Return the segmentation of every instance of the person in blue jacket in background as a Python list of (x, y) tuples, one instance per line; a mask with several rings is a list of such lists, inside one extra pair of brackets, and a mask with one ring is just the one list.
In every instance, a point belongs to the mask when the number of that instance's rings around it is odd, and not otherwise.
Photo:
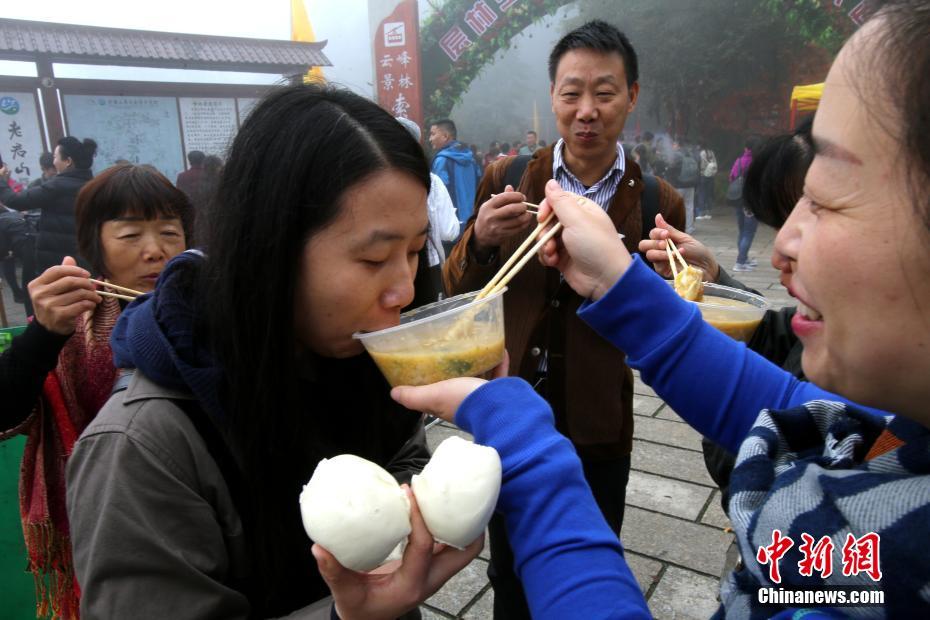
[(457, 140), (457, 128), (451, 119), (443, 119), (433, 123), (430, 128), (429, 143), (436, 152), (431, 165), (431, 172), (440, 177), (449, 192), (461, 223), (467, 222), (474, 212), (475, 195), (478, 182), (483, 174), (470, 148)]
[[(930, 325), (930, 207), (922, 190), (930, 181), (930, 116), (930, 93), (924, 78), (930, 67), (930, 12), (921, 0), (891, 0), (846, 43), (830, 71), (813, 128), (814, 159), (806, 178), (804, 194), (776, 238), (773, 264), (799, 307), (791, 326), (804, 344), (802, 364), (810, 383), (798, 380), (704, 322), (696, 306), (683, 300), (639, 258), (629, 256), (603, 210), (549, 182), (541, 220), (553, 209), (564, 230), (543, 248), (541, 261), (560, 270), (571, 287), (588, 299), (578, 314), (605, 338), (624, 351), (645, 381), (693, 427), (739, 455), (731, 481), (730, 516), (746, 565), (721, 585), (721, 617), (790, 619), (808, 605), (789, 600), (794, 588), (850, 588), (882, 594), (868, 606), (821, 606), (803, 617), (924, 617), (930, 612), (930, 557), (920, 543), (930, 535)], [(523, 380), (461, 378), (428, 386), (395, 388), (392, 395), (406, 407), (430, 412), (454, 422), (499, 452), (504, 468), (498, 511), (502, 511), (534, 618), (648, 617), (648, 609), (617, 540), (599, 514), (571, 445), (555, 432), (550, 409)], [(366, 602), (376, 600), (343, 587), (345, 570), (317, 546), (313, 552), (342, 609), (377, 614)], [(803, 574), (804, 544), (822, 543), (832, 550), (833, 570)], [(766, 591), (784, 597), (771, 605), (762, 600)], [(793, 539), (791, 547), (778, 549), (778, 537)], [(909, 63), (896, 62), (907, 51)]]

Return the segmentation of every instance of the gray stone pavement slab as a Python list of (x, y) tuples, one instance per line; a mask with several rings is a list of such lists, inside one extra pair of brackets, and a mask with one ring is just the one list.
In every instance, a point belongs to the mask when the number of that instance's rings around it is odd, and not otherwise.
[(711, 488), (638, 471), (631, 471), (626, 493), (626, 505), (638, 507), (686, 519), (690, 521), (697, 520), (704, 510), (713, 491)]
[(634, 395), (640, 395), (652, 397), (656, 396), (654, 390), (643, 382), (638, 378), (634, 378), (634, 387), (633, 389)]
[(635, 414), (650, 417), (654, 416), (656, 413), (664, 404), (661, 399), (651, 396), (634, 393), (633, 398), (633, 410)]
[(658, 583), (659, 577), (663, 567), (662, 563), (653, 559), (632, 552), (628, 549), (624, 549), (625, 558), (633, 573), (644, 596), (654, 585)]
[(634, 438), (675, 447), (694, 450), (701, 452), (701, 435), (689, 426), (681, 422), (668, 421), (660, 419), (637, 416), (634, 421)]
[(692, 620), (705, 620), (713, 615), (720, 605), (717, 599), (718, 580), (676, 567), (669, 565), (648, 601), (650, 611), (656, 619)]
[(484, 589), (487, 584), (487, 563), (480, 559), (472, 562), (448, 581), (442, 588), (426, 601), (428, 605), (455, 616), (459, 615)]
[(704, 465), (703, 455), (692, 450), (681, 449), (645, 441), (634, 440), (631, 465), (632, 469), (665, 476), (711, 487), (715, 486)]
[(622, 537), (625, 547), (637, 553), (661, 561), (667, 562), (712, 576), (718, 576), (723, 569), (726, 551), (733, 535), (725, 533), (720, 529), (688, 521), (667, 515), (627, 506), (624, 518)]
[(667, 405), (658, 410), (655, 416), (653, 416), (657, 418), (676, 422), (685, 423), (684, 420), (669, 406)]
[(700, 520), (701, 523), (721, 528), (722, 529), (732, 526), (721, 506), (720, 499), (721, 495), (719, 490), (713, 492), (714, 493), (708, 505), (706, 510)]
[(478, 597), (466, 611), (462, 617), (467, 620), (483, 620), (493, 617), (494, 592), (489, 583), (488, 585), (478, 596)]

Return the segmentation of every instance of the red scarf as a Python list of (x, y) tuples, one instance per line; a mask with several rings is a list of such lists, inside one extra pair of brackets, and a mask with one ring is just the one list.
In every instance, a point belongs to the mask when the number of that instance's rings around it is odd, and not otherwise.
[(20, 490), (20, 510), (30, 569), (35, 579), (38, 617), (73, 619), (79, 618), (79, 587), (75, 579), (65, 495), (65, 466), (77, 439), (108, 399), (117, 375), (108, 339), (121, 310), (118, 301), (107, 297), (95, 310), (78, 317), (75, 332), (62, 348), (56, 368), (46, 376), (41, 399), (31, 419), (21, 467)]

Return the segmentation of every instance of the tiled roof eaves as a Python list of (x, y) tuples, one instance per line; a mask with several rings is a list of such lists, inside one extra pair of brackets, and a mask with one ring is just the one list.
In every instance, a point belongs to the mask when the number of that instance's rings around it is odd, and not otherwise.
[(149, 66), (163, 62), (171, 67), (180, 65), (224, 69), (235, 67), (245, 70), (260, 68), (266, 71), (276, 68), (287, 70), (309, 66), (332, 66), (322, 50), (326, 42), (306, 43), (277, 40), (180, 34), (4, 19), (0, 17), (0, 57), (35, 55), (49, 56), (55, 62), (85, 62), (104, 65), (108, 59), (119, 64), (129, 64), (134, 60)]

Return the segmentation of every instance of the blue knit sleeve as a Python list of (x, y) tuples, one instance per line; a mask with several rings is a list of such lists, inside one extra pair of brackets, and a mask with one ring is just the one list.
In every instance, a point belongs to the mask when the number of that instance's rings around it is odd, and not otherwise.
[(585, 302), (579, 310), (579, 316), (606, 339), (627, 353), (630, 366), (640, 370), (643, 380), (685, 420), (700, 432), (735, 452), (763, 408), (779, 409), (791, 407), (815, 399), (844, 400), (807, 382), (802, 382), (703, 321), (698, 306), (681, 299), (667, 283), (636, 256), (633, 264), (603, 298), (595, 302)]
[(477, 443), (494, 447), (501, 457), (503, 469), (502, 488), (497, 508), (504, 516), (515, 559), (515, 568), (522, 581), (533, 617), (557, 619), (648, 618), (649, 614), (644, 598), (624, 558), (620, 543), (603, 518), (584, 478), (580, 462), (569, 441), (555, 430), (553, 416), (548, 405), (522, 379), (508, 378), (490, 382), (474, 392), (463, 402), (456, 415), (456, 424), (474, 434)]

